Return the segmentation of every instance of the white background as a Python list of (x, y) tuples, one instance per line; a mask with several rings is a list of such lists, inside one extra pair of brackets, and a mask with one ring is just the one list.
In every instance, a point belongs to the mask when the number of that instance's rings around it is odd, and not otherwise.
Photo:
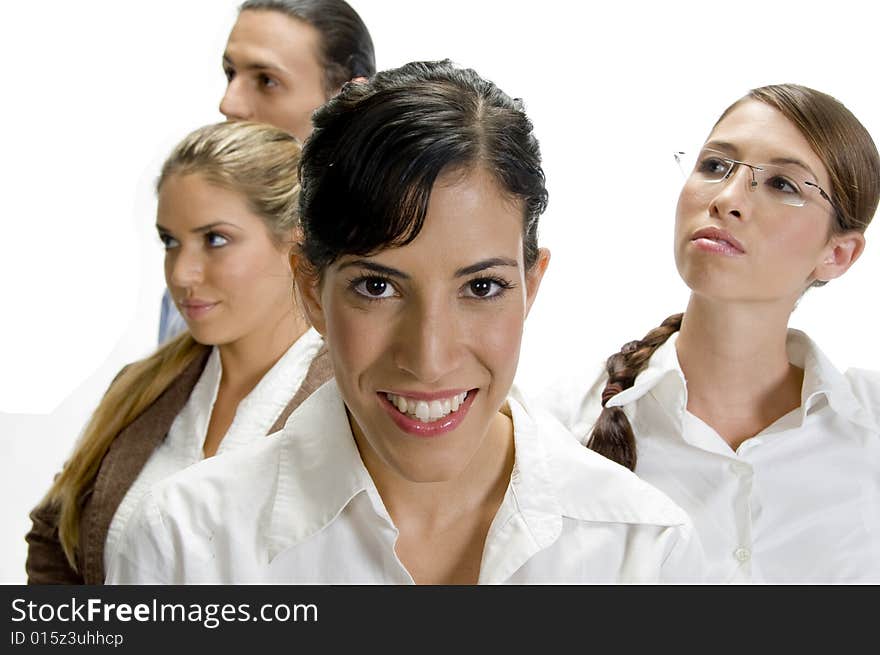
[[(591, 366), (684, 306), (688, 292), (674, 270), (671, 243), (674, 208), (681, 180), (669, 153), (701, 143), (722, 109), (755, 85), (794, 81), (831, 93), (844, 102), (880, 141), (880, 93), (877, 89), (877, 12), (858, 2), (644, 2), (351, 0), (373, 34), (380, 69), (417, 59), (449, 58), (475, 69), (512, 95), (524, 98), (542, 145), (551, 199), (540, 236), (554, 257), (527, 327), (519, 374), (526, 384), (540, 383), (573, 366)], [(164, 156), (190, 129), (222, 119), (216, 109), (224, 88), (220, 57), (239, 3), (228, 0), (186, 0), (4, 3), (0, 12), (0, 190), (0, 273), (3, 318), (0, 324), (0, 583), (23, 583), (27, 513), (46, 490), (108, 383), (123, 364), (146, 355), (155, 344), (162, 282), (162, 251), (155, 236), (153, 183)], [(879, 321), (875, 308), (880, 256), (871, 228), (866, 254), (843, 279), (808, 294), (793, 316), (792, 325), (807, 330), (840, 367), (880, 368)]]

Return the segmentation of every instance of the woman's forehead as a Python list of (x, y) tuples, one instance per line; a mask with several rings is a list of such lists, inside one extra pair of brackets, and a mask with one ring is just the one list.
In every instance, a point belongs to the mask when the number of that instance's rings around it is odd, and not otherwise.
[(803, 162), (814, 174), (820, 184), (828, 184), (829, 177), (824, 165), (808, 141), (795, 124), (777, 109), (763, 102), (748, 98), (735, 106), (714, 128), (707, 142), (710, 145), (724, 144), (726, 150), (730, 150), (731, 156), (755, 163), (769, 163), (789, 159)]
[(474, 172), (440, 178), (434, 186), (422, 228), (416, 238), (406, 245), (386, 248), (367, 257), (342, 256), (336, 266), (342, 267), (354, 260), (366, 261), (412, 273), (431, 271), (445, 276), (489, 260), (511, 262), (522, 267), (523, 231), (523, 211), (521, 202), (512, 202), (508, 194), (502, 192), (489, 174)]

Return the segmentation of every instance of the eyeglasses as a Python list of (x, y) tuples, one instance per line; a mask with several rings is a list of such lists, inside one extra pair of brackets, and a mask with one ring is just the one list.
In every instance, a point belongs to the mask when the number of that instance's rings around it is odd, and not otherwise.
[(732, 176), (737, 166), (745, 166), (751, 174), (749, 189), (758, 192), (760, 197), (790, 206), (801, 207), (808, 203), (808, 188), (815, 189), (832, 207), (839, 216), (838, 208), (829, 195), (815, 182), (804, 179), (804, 171), (802, 167), (795, 165), (753, 164), (731, 158), (724, 153), (706, 147), (695, 157), (682, 152), (675, 152), (674, 156), (685, 177), (709, 183), (723, 182)]

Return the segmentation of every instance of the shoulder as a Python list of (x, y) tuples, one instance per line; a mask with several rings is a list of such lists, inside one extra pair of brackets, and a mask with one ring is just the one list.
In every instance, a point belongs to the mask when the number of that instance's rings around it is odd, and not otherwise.
[(594, 424), (602, 410), (601, 401), (601, 394), (608, 378), (604, 364), (600, 362), (595, 363), (578, 370), (571, 370), (560, 375), (551, 381), (539, 387), (532, 384), (529, 389), (532, 400), (531, 405), (544, 411), (553, 417), (563, 425), (582, 443), (586, 442)]
[(231, 518), (231, 513), (255, 511), (260, 504), (271, 501), (277, 482), (277, 474), (283, 438), (279, 433), (261, 439), (230, 452), (223, 453), (184, 469), (153, 485), (150, 495), (156, 510), (164, 516), (169, 516), (175, 521), (184, 521), (206, 516), (216, 516), (220, 521), (225, 514)]
[(874, 424), (880, 428), (880, 371), (855, 368), (850, 368), (844, 375), (850, 386), (851, 391), (864, 412), (868, 415)]
[(579, 520), (662, 526), (680, 526), (690, 523), (686, 513), (667, 496), (626, 468), (583, 446), (552, 416), (539, 414), (536, 418), (545, 449), (550, 477), (557, 486), (558, 503), (567, 517)]
[(880, 371), (857, 368), (851, 368), (846, 371), (845, 376), (849, 382), (854, 395), (864, 402), (876, 405), (880, 403)]

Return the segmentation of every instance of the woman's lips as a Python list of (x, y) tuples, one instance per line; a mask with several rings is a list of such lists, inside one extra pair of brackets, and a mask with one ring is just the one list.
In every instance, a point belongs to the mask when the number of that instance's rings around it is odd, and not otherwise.
[(442, 404), (446, 399), (454, 404), (453, 398), (464, 392), (451, 391), (426, 394), (390, 394), (399, 403), (401, 398), (405, 399), (410, 404), (414, 402), (420, 405), (416, 410), (417, 418), (401, 411), (395, 402), (390, 399), (388, 392), (381, 392), (377, 394), (380, 404), (401, 431), (420, 437), (435, 437), (449, 432), (457, 428), (466, 416), (479, 390), (473, 389), (466, 392), (466, 396), (456, 409), (451, 411), (441, 418), (426, 421), (419, 419), (430, 415), (431, 411), (437, 412), (437, 407), (429, 408), (426, 413), (423, 405), (438, 403)]
[(700, 229), (693, 234), (690, 241), (699, 249), (708, 252), (732, 256), (744, 255), (746, 251), (740, 242), (728, 232), (714, 227)]
[(198, 320), (204, 317), (215, 307), (220, 303), (215, 302), (200, 301), (185, 301), (180, 304), (180, 308), (185, 317), (191, 320)]

